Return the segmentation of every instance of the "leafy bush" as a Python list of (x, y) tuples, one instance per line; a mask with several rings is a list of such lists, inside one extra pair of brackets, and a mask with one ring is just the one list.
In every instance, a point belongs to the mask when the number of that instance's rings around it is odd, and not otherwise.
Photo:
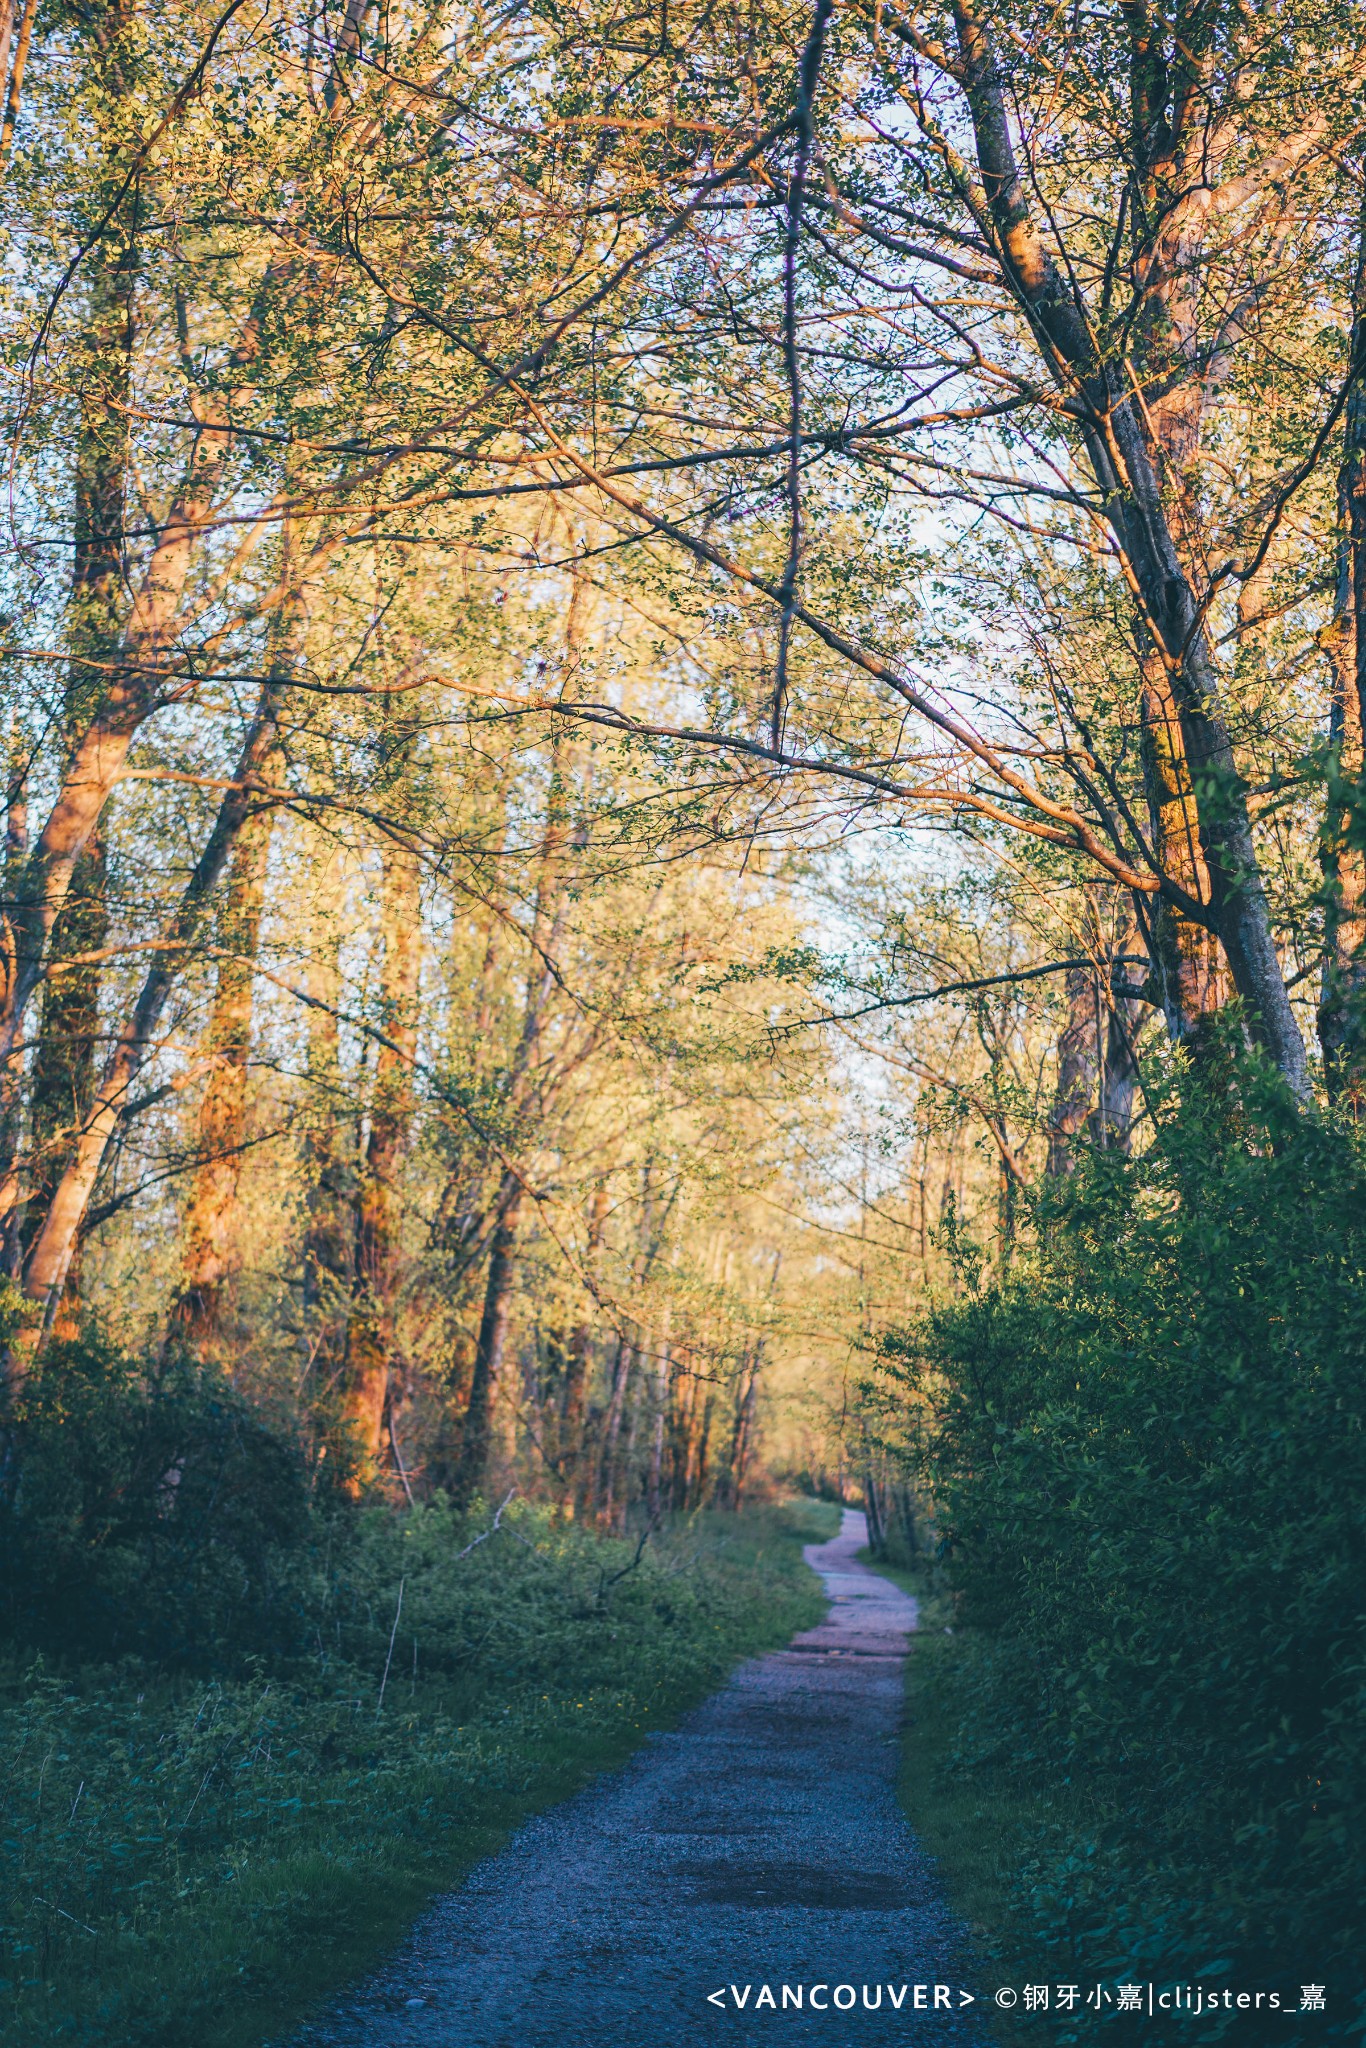
[[(963, 1294), (883, 1344), (886, 1367), (912, 1398), (911, 1460), (935, 1496), (962, 1622), (981, 1631), (967, 1752), (999, 1759), (1006, 1729), (1021, 1769), (1084, 1785), (1094, 1826), (1040, 1831), (1029, 1856), (1035, 1931), (1076, 1972), (1184, 1981), (1227, 1969), (1249, 1987), (1284, 1988), (1292, 1974), (1345, 1985), (1366, 1946), (1366, 1171), (1355, 1135), (1294, 1115), (1256, 1064), (1245, 1061), (1158, 1103), (1156, 1143), (1144, 1157), (1091, 1156), (1039, 1215), (1036, 1247), (1007, 1277), (988, 1280), (968, 1252)], [(1071, 2038), (1055, 2013), (1051, 2039)]]
[(0, 1592), (0, 1625), (10, 1636), (51, 1649), (69, 1645), (94, 1658), (138, 1652), (170, 1664), (217, 1669), (255, 1651), (280, 1651), (298, 1637), (309, 1594), (307, 1563), (320, 1516), (296, 1445), (267, 1426), (220, 1375), (172, 1356), (149, 1372), (91, 1326), (80, 1339), (54, 1344), (7, 1414), (10, 1482), (0, 1494), (0, 1542), (12, 1563)]

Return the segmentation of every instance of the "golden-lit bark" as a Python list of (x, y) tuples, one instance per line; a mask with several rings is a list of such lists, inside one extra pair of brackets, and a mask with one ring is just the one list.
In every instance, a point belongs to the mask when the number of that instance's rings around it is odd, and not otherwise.
[[(1307, 1100), (1310, 1084), (1304, 1044), (1280, 967), (1246, 797), (1219, 702), (1216, 669), (1187, 563), (1194, 539), (1164, 499), (1164, 474), (1189, 459), (1190, 404), (1172, 399), (1156, 431), (1151, 409), (1136, 401), (1118, 371), (1098, 354), (1095, 332), (1046, 246), (1027, 179), (1018, 164), (1008, 103), (990, 27), (976, 0), (954, 0), (957, 39), (986, 207), (1003, 270), (1037, 334), (1048, 369), (1081, 411), (1088, 458), (1132, 581), (1139, 635), (1153, 647), (1143, 680), (1144, 716), (1155, 761), (1154, 799), (1167, 821), (1170, 849), (1182, 868), (1164, 875), (1164, 907), (1190, 917), (1180, 898), (1192, 873), (1192, 839), (1206, 870), (1211, 918), (1228, 959), (1232, 981), (1293, 1093)], [(1201, 1008), (1216, 986), (1199, 958), (1183, 956), (1178, 934), (1162, 943), (1171, 960), (1162, 996), (1182, 1035), (1198, 1035), (1208, 1010)], [(1150, 291), (1163, 305), (1148, 322), (1172, 342), (1165, 370), (1185, 383), (1196, 366), (1179, 360), (1181, 320), (1175, 281), (1183, 269), (1168, 250), (1164, 264), (1154, 254)], [(1168, 242), (1177, 231), (1174, 217), (1163, 228)]]
[(248, 819), (239, 837), (217, 926), (219, 957), (207, 1045), (210, 1066), (197, 1120), (197, 1158), (183, 1223), (182, 1287), (172, 1315), (172, 1325), (206, 1357), (213, 1351), (221, 1333), (226, 1295), (241, 1260), (238, 1190), (248, 1135), (248, 1069), (251, 1044), (256, 959), (271, 839), (269, 813), (260, 811)]
[[(0, 1062), (0, 1274), (13, 1281), (19, 1271), (22, 1250), (19, 1231), (21, 1205), (20, 1156), (25, 1110), (23, 1075), (18, 1061)], [(3, 874), (6, 898), (10, 897), (27, 851), (28, 829), (27, 781), (31, 763), (15, 724), (9, 734)], [(0, 960), (0, 972), (7, 980), (13, 968), (12, 953)]]
[(93, 1102), (24, 1267), (24, 1289), (30, 1300), (42, 1305), (45, 1322), (55, 1313), (84, 1216), (108, 1147), (128, 1107), (133, 1085), (153, 1045), (180, 961), (199, 937), (218, 883), (253, 804), (262, 770), (276, 743), (280, 703), (290, 675), (283, 661), (268, 673), (227, 792), (220, 805), (213, 828), (177, 906), (164, 928), (132, 1013), (107, 1059)]
[(1353, 381), (1345, 409), (1343, 459), (1338, 479), (1339, 532), (1334, 617), (1325, 640), (1331, 675), (1330, 741), (1334, 755), (1322, 836), (1326, 921), (1326, 949), (1318, 1019), (1327, 1091), (1357, 1122), (1366, 1117), (1366, 847), (1362, 844), (1363, 740), (1363, 709), (1366, 705), (1366, 205), (1364, 201), (1358, 241), (1349, 365)]
[[(104, 694), (117, 654), (125, 611), (125, 530), (134, 336), (134, 296), (139, 260), (139, 195), (117, 191), (118, 136), (104, 131), (97, 136), (110, 215), (87, 260), (87, 307), (77, 351), (78, 406), (75, 426), (72, 577), (67, 609), (70, 662), (64, 688), (63, 745), (73, 750)], [(31, 1080), (22, 1244), (32, 1246), (43, 1225), (75, 1140), (92, 1108), (99, 1068), (101, 956), (109, 934), (107, 854), (103, 836), (96, 826), (76, 854), (65, 899), (52, 929), (48, 979), (44, 982)], [(128, 98), (133, 79), (128, 34), (132, 19), (124, 0), (98, 6), (82, 43), (83, 58), (93, 66), (105, 104), (117, 111)], [(68, 1325), (75, 1328), (79, 1244), (65, 1282)], [(26, 8), (15, 58), (15, 105), (33, 16)]]
[[(1179, 708), (1163, 664), (1154, 655), (1145, 661), (1142, 689), (1143, 760), (1152, 843), (1163, 872), (1192, 903), (1205, 906), (1213, 917), (1211, 876), (1201, 839), (1196, 799)], [(1177, 1042), (1198, 1047), (1205, 1030), (1233, 992), (1223, 951), (1215, 933), (1170, 896), (1153, 903), (1150, 913), (1153, 947), (1153, 969), (1169, 1032)]]

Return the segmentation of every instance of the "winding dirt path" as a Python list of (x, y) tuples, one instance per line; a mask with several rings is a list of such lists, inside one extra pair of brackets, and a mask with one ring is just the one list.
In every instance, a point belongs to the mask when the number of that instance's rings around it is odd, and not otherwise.
[(387, 1966), (297, 2037), (297, 2048), (700, 2048), (819, 2042), (835, 2048), (900, 2040), (927, 2048), (982, 2048), (963, 1941), (895, 1797), (904, 1656), (917, 1604), (856, 1559), (867, 1537), (862, 1515), (846, 1509), (838, 1537), (804, 1552), (832, 1600), (827, 1618), (782, 1650), (748, 1664), (673, 1733), (653, 1736), (623, 1770), (531, 1822), (423, 1917)]

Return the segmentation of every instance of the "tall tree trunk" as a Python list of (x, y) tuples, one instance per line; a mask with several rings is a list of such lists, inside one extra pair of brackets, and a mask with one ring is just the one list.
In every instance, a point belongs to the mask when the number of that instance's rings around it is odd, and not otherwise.
[(84, 1215), (108, 1147), (128, 1107), (134, 1083), (152, 1046), (180, 964), (200, 932), (216, 887), (251, 808), (262, 765), (270, 756), (276, 741), (279, 705), (288, 676), (277, 668), (268, 677), (234, 773), (233, 784), (221, 802), (216, 821), (177, 908), (166, 927), (132, 1015), (107, 1060), (94, 1101), (25, 1266), (24, 1291), (32, 1301), (42, 1305), (45, 1326), (55, 1312)]
[(1095, 1098), (1101, 1036), (1100, 1000), (1098, 990), (1098, 969), (1090, 964), (1068, 967), (1063, 982), (1068, 1015), (1058, 1041), (1056, 1085), (1048, 1125), (1047, 1173), (1054, 1177), (1069, 1173), (1075, 1163), (1075, 1140), (1085, 1128)]
[[(55, 925), (39, 1016), (37, 1049), (31, 1074), (27, 1185), (19, 1236), (26, 1251), (40, 1236), (53, 1199), (93, 1107), (98, 1080), (97, 1057), (100, 1028), (101, 969), (95, 960), (108, 939), (107, 866), (103, 836), (95, 831), (75, 862), (69, 890)], [(64, 1334), (74, 1327), (80, 1290), (80, 1241), (78, 1237), (66, 1274), (61, 1318)]]
[[(0, 1064), (0, 1275), (14, 1281), (21, 1268), (20, 1216), (21, 1212), (20, 1153), (23, 1131), (22, 1069), (17, 1059)], [(11, 728), (7, 780), (7, 794), (4, 862), (4, 887), (6, 900), (11, 898), (28, 849), (27, 781), (31, 765), (30, 752), (15, 727)], [(0, 968), (6, 976), (12, 971), (13, 958), (7, 951)]]
[(698, 1379), (686, 1368), (679, 1368), (675, 1375), (675, 1394), (672, 1406), (673, 1422), (672, 1468), (669, 1495), (673, 1508), (685, 1512), (689, 1505), (693, 1486), (700, 1393)]
[[(1184, 895), (1213, 913), (1214, 885), (1204, 850), (1181, 713), (1171, 681), (1159, 657), (1151, 651), (1144, 657), (1141, 702), (1142, 758), (1153, 849), (1163, 874), (1175, 882)], [(1199, 1054), (1209, 1026), (1230, 996), (1229, 974), (1219, 940), (1207, 924), (1197, 921), (1178, 900), (1163, 896), (1152, 905), (1150, 915), (1154, 980), (1170, 1037)]]
[[(271, 839), (270, 814), (261, 808), (247, 810), (230, 857), (229, 878), (217, 921), (219, 956), (208, 1039), (211, 1064), (199, 1112), (197, 1135), (198, 1164), (192, 1179), (184, 1224), (181, 1287), (169, 1324), (207, 1358), (219, 1338), (225, 1291), (240, 1260), (237, 1197), (247, 1131), (247, 1073), (250, 1050), (258, 947)], [(302, 659), (308, 618), (304, 590), (292, 589), (272, 620), (268, 644), (268, 668), (273, 677), (288, 678)], [(287, 516), (281, 530), (281, 581), (287, 585), (298, 565), (293, 522)], [(294, 475), (293, 454), (286, 459), (286, 476)], [(268, 770), (272, 756), (266, 754), (261, 765)]]
[(666, 1323), (664, 1331), (655, 1338), (652, 1420), (647, 1488), (647, 1506), (651, 1522), (659, 1521), (663, 1503), (662, 1484), (664, 1447), (672, 1386), (671, 1367), (671, 1345)]
[(691, 1489), (684, 1504), (687, 1509), (699, 1508), (705, 1504), (710, 1474), (711, 1435), (716, 1403), (715, 1390), (709, 1384), (702, 1405), (701, 1420), (691, 1461)]
[(208, 1039), (211, 1063), (197, 1120), (196, 1163), (184, 1220), (181, 1289), (171, 1315), (171, 1329), (187, 1339), (203, 1359), (213, 1355), (221, 1335), (225, 1294), (240, 1265), (240, 1223), (238, 1189), (247, 1135), (247, 1079), (254, 1001), (255, 967), (271, 837), (269, 815), (259, 811), (247, 819), (239, 837), (217, 926), (219, 958)]
[[(584, 1419), (593, 1329), (588, 1310), (589, 1304), (585, 1301), (584, 1308), (571, 1334), (561, 1403), (560, 1468), (563, 1478), (573, 1487), (582, 1462)], [(595, 1189), (591, 1204), (585, 1256), (590, 1273), (595, 1269), (603, 1240), (608, 1208), (607, 1184), (601, 1181)]]
[(757, 1346), (753, 1352), (746, 1354), (739, 1383), (729, 1464), (729, 1505), (737, 1512), (741, 1506), (752, 1453), (757, 1400), (757, 1387), (763, 1347)]
[(1329, 735), (1335, 755), (1322, 835), (1326, 914), (1326, 952), (1318, 1020), (1328, 1094), (1358, 1122), (1366, 1118), (1366, 854), (1360, 842), (1363, 813), (1363, 716), (1366, 705), (1366, 205), (1364, 201), (1358, 235), (1349, 364), (1352, 385), (1345, 410), (1344, 455), (1338, 486), (1340, 524), (1335, 611), (1328, 646), (1332, 685)]
[(1089, 1136), (1099, 1150), (1130, 1151), (1139, 1074), (1136, 1049), (1144, 1008), (1143, 998), (1129, 992), (1136, 979), (1133, 967), (1120, 956), (1137, 951), (1140, 931), (1132, 910), (1108, 965), (1108, 997), (1096, 1107), (1090, 1120)]
[(487, 1479), (494, 1439), (495, 1405), (500, 1388), (516, 1273), (516, 1244), (522, 1197), (521, 1182), (506, 1174), (500, 1191), (499, 1214), (492, 1241), (470, 1393), (453, 1490), (456, 1501), (463, 1506), (481, 1492)]
[[(1194, 795), (1199, 848), (1209, 879), (1209, 915), (1252, 1023), (1295, 1096), (1306, 1102), (1311, 1092), (1304, 1044), (1279, 962), (1242, 779), (1219, 707), (1217, 678), (1201, 607), (1176, 545), (1161, 491), (1164, 451), (1120, 375), (1098, 357), (1094, 329), (1047, 249), (1027, 184), (1018, 167), (1006, 94), (987, 23), (974, 0), (953, 0), (957, 41), (984, 196), (1001, 271), (1034, 331), (1048, 370), (1083, 413), (1087, 454), (1133, 583), (1140, 633), (1149, 639), (1171, 707), (1159, 722), (1166, 743), (1184, 759), (1185, 773), (1172, 778), (1173, 802)], [(1198, 925), (1202, 899), (1193, 897), (1180, 874), (1163, 871), (1163, 902)], [(1173, 458), (1182, 460), (1181, 435), (1188, 425), (1179, 405), (1171, 406)], [(1180, 974), (1170, 978), (1164, 998), (1181, 998)], [(1198, 1035), (1203, 1011), (1189, 1021)]]
[(36, 16), (36, 0), (24, 0), (14, 52), (12, 68), (8, 67), (9, 44), (13, 29), (13, 0), (8, 0), (5, 10), (4, 57), (0, 59), (0, 81), (8, 70), (8, 84), (5, 90), (3, 115), (0, 119), (0, 170), (8, 163), (22, 98), (22, 90), (30, 44)]
[[(632, 1325), (632, 1334), (620, 1333), (607, 1411), (605, 1416), (598, 1478), (599, 1522), (610, 1529), (623, 1519), (630, 1487), (630, 1474), (638, 1428), (649, 1337), (639, 1324)], [(641, 1303), (677, 1196), (677, 1188), (660, 1216), (656, 1200), (655, 1161), (652, 1153), (643, 1163), (640, 1223), (632, 1271), (635, 1302)], [(626, 1440), (622, 1445), (622, 1423), (626, 1423)]]
[(391, 843), (386, 846), (381, 921), (382, 945), (382, 1040), (378, 1046), (369, 1128), (357, 1208), (356, 1279), (349, 1320), (344, 1414), (362, 1456), (364, 1473), (372, 1477), (380, 1453), (395, 1343), (394, 1326), (400, 1264), (398, 1170), (406, 1150), (413, 1112), (412, 1080), (417, 1041), (417, 1002), (421, 964), (420, 865), (411, 850)]
[(14, 1057), (28, 1006), (43, 978), (48, 948), (82, 854), (99, 827), (105, 804), (121, 777), (132, 742), (159, 700), (165, 665), (174, 648), (182, 599), (199, 543), (213, 519), (215, 493), (232, 444), (230, 401), (232, 388), (258, 356), (265, 306), (272, 292), (289, 277), (292, 260), (268, 268), (228, 364), (224, 385), (188, 396), (195, 427), (181, 482), (153, 542), (95, 707), (70, 753), (50, 810), (6, 906), (0, 943), (10, 967), (0, 991), (0, 1063)]
[(1094, 962), (1067, 968), (1064, 981), (1068, 1017), (1058, 1041), (1056, 1087), (1048, 1124), (1047, 1174), (1055, 1177), (1070, 1172), (1075, 1162), (1077, 1139), (1083, 1134), (1099, 1148), (1127, 1148), (1136, 1078), (1133, 1044), (1139, 1004), (1126, 993), (1132, 971), (1128, 958), (1137, 950), (1138, 928), (1131, 909), (1116, 929), (1108, 912), (1113, 892), (1103, 885), (1091, 885), (1085, 893), (1082, 938)]
[[(126, 610), (125, 529), (135, 287), (139, 263), (136, 189), (119, 199), (121, 156), (118, 137), (106, 135), (99, 144), (110, 163), (102, 187), (114, 209), (85, 261), (88, 310), (77, 354), (78, 398), (74, 458), (73, 564), (68, 609), (69, 664), (65, 685), (63, 740), (70, 756), (107, 690)], [(103, 836), (96, 827), (76, 854), (64, 903), (54, 924), (30, 1084), (29, 1175), (21, 1239), (27, 1249), (37, 1239), (81, 1127), (89, 1116), (97, 1083), (101, 974), (97, 959), (108, 934), (107, 859)], [(122, 0), (95, 9), (86, 49), (109, 106), (119, 108), (129, 91), (128, 9)], [(78, 1294), (78, 1246), (67, 1273), (67, 1294)]]
[(9, 76), (11, 48), (14, 28), (14, 0), (0, 0), (0, 89), (4, 89)]
[[(505, 1167), (496, 1208), (498, 1219), (493, 1236), (471, 1390), (455, 1484), (456, 1499), (467, 1502), (484, 1486), (492, 1448), (493, 1409), (501, 1372), (515, 1278), (516, 1245), (524, 1192), (522, 1178)], [(553, 950), (560, 926), (564, 897), (560, 857), (565, 837), (564, 783), (561, 741), (552, 739), (544, 830), (541, 844), (522, 1025), (509, 1074), (506, 1099), (515, 1120), (520, 1121), (532, 1105), (536, 1062), (547, 1003), (554, 984)]]
[(618, 1339), (603, 1426), (596, 1480), (594, 1504), (603, 1523), (610, 1527), (614, 1515), (617, 1490), (617, 1464), (621, 1428), (634, 1353), (631, 1343), (623, 1333)]
[(612, 1513), (606, 1526), (619, 1532), (624, 1531), (631, 1502), (638, 1490), (636, 1456), (648, 1394), (647, 1362), (649, 1357), (650, 1335), (642, 1329), (632, 1351), (630, 1376), (624, 1413), (625, 1435), (620, 1445), (616, 1471), (617, 1482)]
[[(7, 1064), (20, 1056), (19, 1028), (44, 973), (51, 934), (64, 906), (77, 864), (100, 822), (105, 804), (122, 773), (130, 745), (156, 701), (159, 668), (173, 638), (177, 612), (199, 538), (211, 517), (214, 485), (231, 443), (223, 407), (217, 400), (196, 406), (204, 419), (195, 437), (181, 489), (158, 535), (118, 645), (117, 666), (67, 763), (52, 807), (8, 902), (0, 939), (11, 969), (0, 992), (0, 1060)], [(102, 1082), (29, 1256), (29, 1270), (38, 1276), (59, 1270), (63, 1284), (98, 1163), (120, 1114)], [(242, 789), (226, 798), (204, 858), (220, 865), (241, 824)], [(106, 1082), (120, 1093), (116, 1075), (139, 1066), (143, 1050), (125, 1037), (106, 1065)], [(167, 938), (186, 922), (197, 929), (208, 895), (197, 877), (192, 882)], [(149, 1003), (159, 1016), (170, 986), (170, 969), (162, 964), (149, 975), (137, 1017)], [(269, 717), (258, 719), (248, 755), (259, 741), (267, 754), (274, 741), (273, 682)], [(9, 1227), (7, 1215), (0, 1214), (0, 1232)], [(48, 1300), (50, 1286), (35, 1281)]]
[(885, 1558), (887, 1551), (885, 1519), (871, 1460), (865, 1464), (864, 1494), (869, 1548), (875, 1558)]
[(1003, 1271), (1007, 1269), (1014, 1250), (1018, 1216), (1018, 1163), (1010, 1141), (1008, 1120), (1003, 1112), (996, 1110), (991, 1114), (991, 1127), (998, 1153), (997, 1182), (998, 1261)]
[(340, 901), (344, 879), (343, 848), (330, 839), (308, 878), (310, 913), (307, 960), (303, 984), (308, 1013), (307, 1073), (309, 1100), (304, 1166), (307, 1186), (307, 1212), (302, 1261), (303, 1338), (307, 1368), (315, 1386), (331, 1390), (341, 1377), (345, 1355), (345, 1336), (353, 1272), (354, 1220), (354, 1175), (337, 1142), (344, 1090), (340, 1062), (339, 1008), (341, 1000), (340, 941)]

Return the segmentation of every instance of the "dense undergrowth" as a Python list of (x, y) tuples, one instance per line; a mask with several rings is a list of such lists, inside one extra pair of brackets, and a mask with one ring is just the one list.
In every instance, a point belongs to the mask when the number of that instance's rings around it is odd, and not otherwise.
[(566, 1793), (709, 1689), (736, 1657), (777, 1642), (819, 1613), (822, 1599), (799, 1546), (834, 1527), (834, 1511), (816, 1504), (676, 1519), (646, 1543), (603, 1537), (528, 1503), (491, 1507), (354, 1510), (307, 1487), (287, 1448), (237, 1407), (230, 1390), (178, 1369), (152, 1386), (95, 1340), (57, 1353), (25, 1407), (22, 1476), (7, 1499), (7, 1643), (0, 1661), (0, 1755), (5, 1821), (0, 1849), (0, 2037), (33, 2048), (48, 2042), (239, 2048), (282, 2035), (310, 2000), (377, 1956), (435, 1887), (454, 1879), (526, 1810)]
[[(1366, 2023), (1366, 1389), (1366, 1174), (1356, 1136), (1293, 1115), (1255, 1066), (1241, 1065), (1158, 1105), (1157, 1140), (1145, 1157), (1091, 1156), (1038, 1217), (1035, 1245), (1004, 1278), (964, 1255), (964, 1292), (885, 1344), (886, 1363), (915, 1420), (906, 1453), (937, 1502), (954, 1632), (917, 1652), (911, 1673), (920, 1748), (908, 1795), (1002, 1959), (1027, 1962), (1034, 1983), (1201, 1982), (1299, 1998), (1302, 1983), (1327, 1986), (1326, 2016), (1265, 2019), (1273, 2038), (1360, 2038)], [(1037, 2019), (1037, 2037), (1065, 2043), (1095, 2028), (1094, 2010), (1071, 2019), (1054, 2008)], [(1200, 2039), (1254, 2037), (1254, 2011), (1202, 2017)], [(1189, 2039), (1193, 2021), (1145, 2019), (1146, 2039)]]

